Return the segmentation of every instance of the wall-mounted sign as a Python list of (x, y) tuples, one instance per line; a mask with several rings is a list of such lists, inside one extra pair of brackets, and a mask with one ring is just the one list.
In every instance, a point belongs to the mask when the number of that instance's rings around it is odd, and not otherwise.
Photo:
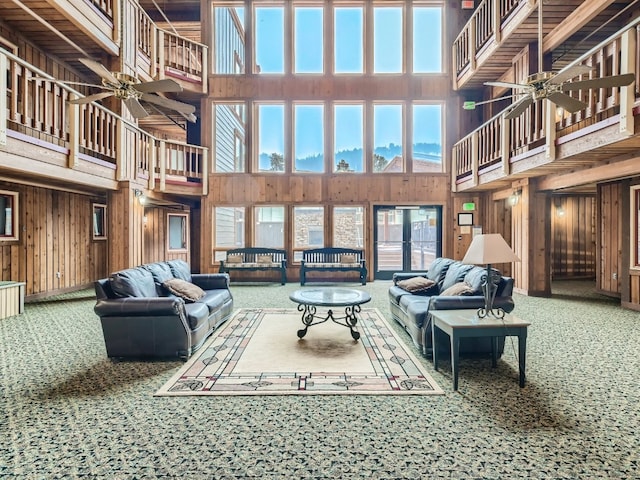
[(460, 3), (462, 3), (462, 9), (473, 9), (474, 7), (474, 1), (472, 0), (464, 0)]
[(475, 209), (475, 203), (473, 202), (466, 202), (468, 203), (463, 203), (462, 207), (464, 211), (474, 211)]

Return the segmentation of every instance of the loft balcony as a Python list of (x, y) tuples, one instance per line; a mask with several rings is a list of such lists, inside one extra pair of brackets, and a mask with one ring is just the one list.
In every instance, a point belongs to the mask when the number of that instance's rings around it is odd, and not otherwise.
[(0, 47), (0, 70), (8, 73), (0, 76), (0, 92), (7, 92), (0, 96), (0, 168), (9, 175), (18, 178), (37, 178), (41, 181), (100, 190), (117, 190), (120, 182), (129, 181), (155, 192), (192, 196), (207, 195), (208, 165), (208, 149), (179, 142), (158, 139), (102, 106), (94, 103), (75, 105), (67, 103), (79, 93)]
[[(453, 43), (452, 50), (453, 86), (455, 90), (482, 88), (485, 81), (513, 81), (517, 79), (512, 67), (514, 62), (528, 45), (537, 54), (539, 33), (538, 20), (538, 7), (540, 0), (481, 0)], [(542, 50), (554, 71), (559, 70), (599, 43), (613, 34), (629, 21), (628, 2), (616, 2), (609, 0), (565, 0), (561, 2), (543, 2)], [(525, 77), (531, 72), (525, 72)]]
[(587, 108), (572, 114), (560, 110), (547, 98), (535, 102), (517, 118), (507, 120), (500, 112), (456, 143), (452, 152), (452, 188), (454, 192), (485, 190), (508, 187), (517, 179), (570, 171), (574, 168), (595, 167), (636, 156), (640, 143), (640, 123), (636, 119), (640, 112), (638, 97), (640, 74), (640, 35), (637, 27), (640, 23), (639, 18), (620, 32), (583, 55), (574, 64), (589, 65), (593, 71), (579, 79), (595, 78), (626, 73), (635, 73), (636, 82), (628, 87), (616, 88), (601, 88), (572, 91), (570, 95), (587, 103)]
[[(82, 57), (104, 60), (105, 56), (116, 59), (107, 68), (113, 71), (118, 71), (147, 80), (156, 80), (169, 77), (179, 82), (184, 90), (183, 99), (187, 101), (199, 101), (200, 96), (207, 93), (207, 47), (201, 43), (160, 28), (135, 0), (14, 0), (0, 3), (0, 18), (10, 27), (41, 48), (44, 52), (70, 65), (78, 71), (92, 77), (92, 73), (76, 60)], [(127, 29), (121, 23), (121, 18), (137, 20), (126, 22)]]

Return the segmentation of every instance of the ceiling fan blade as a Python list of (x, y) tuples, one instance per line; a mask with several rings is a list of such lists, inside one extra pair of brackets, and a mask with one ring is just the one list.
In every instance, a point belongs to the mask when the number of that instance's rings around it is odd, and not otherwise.
[(104, 92), (91, 95), (84, 97), (74, 99), (69, 101), (70, 104), (86, 104), (95, 101), (103, 99), (113, 95), (114, 93), (111, 91), (107, 92)]
[(508, 82), (504, 82), (498, 81), (496, 82), (484, 82), (484, 85), (489, 86), (493, 86), (509, 88), (518, 89), (526, 89), (530, 87), (527, 85), (520, 84)]
[(103, 79), (110, 83), (118, 85), (120, 83), (118, 79), (108, 70), (101, 64), (92, 60), (84, 58), (77, 59), (95, 73)]
[(576, 65), (571, 67), (570, 67), (563, 71), (561, 71), (551, 79), (549, 80), (548, 84), (560, 84), (565, 82), (577, 76), (591, 72), (594, 68), (584, 65)]
[(514, 104), (512, 109), (507, 112), (503, 117), (508, 120), (516, 118), (522, 114), (533, 102), (533, 98), (530, 94), (520, 100)]
[(561, 89), (563, 91), (571, 91), (594, 88), (605, 88), (626, 86), (631, 84), (635, 79), (635, 73), (628, 73), (626, 74), (592, 79), (572, 82), (562, 84)]
[(170, 109), (174, 110), (180, 113), (183, 113), (187, 115), (195, 113), (195, 107), (192, 105), (161, 97), (160, 96), (148, 93), (143, 93), (141, 99), (148, 102)]
[(140, 103), (137, 98), (131, 97), (132, 98), (125, 99), (124, 102), (127, 108), (133, 117), (137, 119), (143, 118), (149, 116), (149, 114)]
[(180, 84), (175, 81), (171, 79), (164, 79), (162, 80), (145, 82), (133, 85), (133, 88), (138, 91), (143, 92), (181, 92), (183, 89)]
[(573, 113), (581, 110), (587, 107), (586, 103), (579, 100), (571, 97), (561, 92), (555, 92), (550, 94), (547, 98), (568, 112)]

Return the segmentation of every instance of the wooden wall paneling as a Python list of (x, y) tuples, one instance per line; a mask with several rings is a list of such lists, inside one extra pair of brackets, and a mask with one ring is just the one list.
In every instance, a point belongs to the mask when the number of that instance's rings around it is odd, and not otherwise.
[(600, 223), (599, 244), (600, 269), (598, 277), (599, 290), (616, 295), (620, 293), (620, 275), (622, 247), (622, 240), (621, 231), (617, 226), (623, 221), (620, 209), (622, 191), (620, 183), (607, 183), (598, 186)]

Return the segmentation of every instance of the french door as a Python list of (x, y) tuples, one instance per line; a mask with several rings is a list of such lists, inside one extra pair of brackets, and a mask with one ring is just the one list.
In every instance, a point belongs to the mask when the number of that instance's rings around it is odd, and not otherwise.
[(442, 241), (442, 206), (386, 206), (374, 206), (374, 279), (391, 279), (394, 272), (425, 271), (434, 259), (441, 255)]

